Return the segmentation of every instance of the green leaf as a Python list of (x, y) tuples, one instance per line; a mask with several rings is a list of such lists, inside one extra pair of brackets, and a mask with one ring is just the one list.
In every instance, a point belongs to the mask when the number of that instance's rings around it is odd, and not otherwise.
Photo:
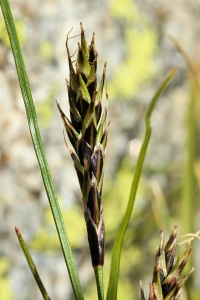
[(44, 184), (54, 219), (60, 241), (63, 253), (68, 270), (74, 293), (76, 299), (79, 300), (83, 299), (83, 295), (73, 257), (72, 252), (66, 231), (63, 219), (55, 192), (46, 158), (44, 151), (39, 129), (37, 122), (37, 117), (28, 79), (19, 43), (18, 38), (13, 19), (10, 7), (8, 0), (0, 0), (0, 3), (4, 18), (8, 33), (13, 54), (15, 62), (19, 80), (21, 91), (23, 98), (26, 110), (27, 118), (31, 136), (41, 172)]
[(15, 226), (15, 230), (19, 241), (22, 249), (23, 251), (30, 268), (32, 273), (39, 288), (44, 299), (45, 300), (51, 300), (46, 290), (40, 277), (36, 267), (32, 258), (25, 242), (18, 228), (16, 227)]
[(152, 113), (157, 102), (159, 97), (166, 87), (167, 85), (174, 75), (176, 71), (175, 67), (166, 78), (160, 86), (151, 101), (147, 110), (145, 118), (146, 131), (142, 146), (140, 152), (135, 171), (133, 179), (130, 193), (126, 211), (123, 220), (113, 247), (111, 262), (109, 282), (108, 287), (107, 296), (107, 300), (117, 300), (117, 293), (119, 273), (121, 251), (123, 243), (124, 236), (131, 216), (132, 211), (136, 196), (138, 186), (146, 153), (150, 138), (151, 134), (151, 126), (150, 121)]

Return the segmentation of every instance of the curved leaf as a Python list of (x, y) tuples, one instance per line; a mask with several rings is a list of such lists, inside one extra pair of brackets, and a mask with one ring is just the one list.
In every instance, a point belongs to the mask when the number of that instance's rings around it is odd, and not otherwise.
[(145, 157), (151, 134), (151, 126), (150, 121), (152, 113), (156, 103), (162, 92), (163, 92), (167, 85), (174, 75), (176, 71), (175, 67), (166, 78), (160, 86), (151, 101), (147, 110), (145, 118), (146, 131), (142, 146), (140, 152), (135, 171), (133, 179), (127, 207), (123, 220), (113, 247), (111, 262), (109, 282), (108, 287), (107, 296), (107, 300), (117, 300), (117, 293), (119, 273), (121, 251), (123, 243), (124, 236), (131, 216), (132, 211), (136, 196), (138, 186), (140, 178)]

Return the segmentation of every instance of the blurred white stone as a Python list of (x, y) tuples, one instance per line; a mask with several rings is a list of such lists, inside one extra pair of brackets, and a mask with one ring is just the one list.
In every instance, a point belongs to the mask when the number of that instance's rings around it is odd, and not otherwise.
[(131, 158), (136, 159), (138, 158), (141, 148), (142, 145), (142, 141), (139, 139), (132, 139), (129, 143), (129, 153), (131, 157)]

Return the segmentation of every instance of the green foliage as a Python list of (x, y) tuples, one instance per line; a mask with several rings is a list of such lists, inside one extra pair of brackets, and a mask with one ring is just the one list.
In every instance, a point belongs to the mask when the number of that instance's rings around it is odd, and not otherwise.
[[(150, 228), (138, 226), (139, 233), (136, 231), (132, 221), (129, 223), (135, 199), (143, 164), (151, 133), (150, 118), (156, 102), (162, 92), (176, 71), (173, 70), (160, 87), (150, 103), (145, 119), (146, 127), (146, 132), (143, 144), (135, 170), (134, 179), (132, 180), (133, 174), (133, 170), (125, 165), (120, 172), (110, 196), (113, 200), (112, 207), (107, 207), (109, 218), (107, 223), (108, 233), (110, 232), (111, 239), (115, 239), (113, 233), (116, 228), (120, 226), (120, 220), (124, 217), (123, 221), (114, 244), (107, 300), (117, 299), (117, 287), (119, 278), (119, 285), (121, 289), (118, 294), (119, 299), (134, 299), (134, 292), (129, 280), (127, 273), (131, 273), (131, 268), (144, 262), (144, 258), (138, 248), (132, 244), (135, 237), (141, 237), (141, 233), (148, 232), (152, 229)], [(59, 246), (59, 237), (76, 299), (83, 299), (82, 291), (74, 263), (70, 245), (68, 239), (63, 220), (63, 216), (69, 232), (70, 239), (72, 247), (79, 247), (85, 235), (83, 232), (83, 223), (82, 214), (77, 207), (73, 207), (66, 211), (62, 217), (59, 206), (52, 183), (39, 132), (34, 104), (32, 98), (24, 64), (8, 3), (4, 0), (0, 2), (4, 11), (4, 15), (10, 39), (18, 73), (21, 89), (25, 104), (30, 129), (35, 149), (54, 218), (56, 224), (58, 237), (53, 228), (53, 219), (50, 213), (50, 209), (46, 211), (44, 220), (45, 226), (38, 233), (37, 237), (32, 243), (32, 247), (38, 250), (57, 250)], [(116, 18), (126, 24), (126, 29), (124, 29), (125, 53), (125, 58), (123, 62), (119, 67), (120, 71), (116, 70), (112, 83), (110, 84), (109, 91), (114, 97), (127, 98), (136, 93), (144, 81), (153, 76), (156, 70), (152, 64), (154, 55), (156, 50), (156, 33), (144, 17), (140, 15), (133, 3), (127, 0), (123, 2), (116, 0), (111, 5), (111, 11)], [(45, 102), (39, 107), (40, 115), (47, 115), (46, 120), (41, 117), (44, 127), (48, 124), (52, 116), (51, 100), (53, 91), (52, 91)], [(49, 61), (52, 55), (51, 44), (47, 41), (41, 44), (41, 55), (44, 60)], [(121, 263), (124, 268), (119, 277), (119, 269), (121, 250), (128, 223), (130, 227), (128, 229), (126, 243), (125, 241), (126, 251), (122, 257)], [(93, 299), (93, 285), (86, 293)], [(6, 265), (3, 265), (2, 270), (6, 271)], [(129, 197), (128, 207), (125, 203)], [(129, 188), (131, 185), (131, 191), (129, 196)], [(103, 299), (103, 292), (101, 296), (99, 299)], [(7, 288), (5, 280), (4, 288)], [(108, 274), (108, 267), (105, 272)], [(73, 103), (76, 103), (77, 97)], [(127, 256), (130, 257), (127, 261)]]
[(156, 71), (156, 66), (153, 60), (157, 50), (157, 41), (158, 37), (156, 31), (143, 15), (141, 15), (134, 4), (132, 0), (126, 0), (124, 1), (119, 0), (111, 2), (110, 7), (111, 14), (123, 24), (124, 30), (124, 46), (125, 56), (123, 61), (116, 68), (113, 73), (114, 74), (112, 79), (108, 86), (109, 94), (112, 99), (117, 99), (117, 100), (129, 98), (136, 94), (144, 83), (155, 75)]

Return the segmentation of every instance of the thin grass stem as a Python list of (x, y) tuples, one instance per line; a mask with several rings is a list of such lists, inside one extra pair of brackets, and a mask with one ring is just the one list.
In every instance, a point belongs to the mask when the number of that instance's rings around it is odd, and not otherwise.
[(151, 116), (158, 99), (176, 72), (176, 68), (174, 68), (166, 78), (160, 86), (152, 99), (150, 103), (146, 114), (145, 119), (146, 130), (145, 135), (136, 166), (131, 188), (129, 199), (126, 211), (123, 220), (113, 247), (111, 262), (109, 282), (107, 296), (106, 300), (117, 300), (117, 292), (119, 276), (120, 261), (121, 251), (123, 243), (124, 236), (129, 222), (134, 204), (136, 196), (138, 186), (146, 153), (150, 138), (151, 134), (151, 126), (150, 122)]
[(16, 226), (15, 228), (16, 234), (17, 236), (22, 249), (27, 261), (31, 271), (40, 290), (44, 300), (51, 300), (45, 288), (38, 272), (33, 260), (25, 242), (18, 228)]
[(70, 245), (62, 216), (57, 198), (55, 192), (50, 173), (43, 146), (37, 121), (37, 117), (34, 104), (31, 93), (30, 86), (24, 62), (15, 26), (10, 6), (8, 0), (1, 0), (0, 3), (4, 18), (15, 62), (22, 95), (24, 102), (26, 110), (27, 118), (31, 136), (41, 172), (44, 184), (57, 230), (65, 260), (72, 285), (72, 286), (76, 300), (83, 300), (83, 295), (79, 280)]

